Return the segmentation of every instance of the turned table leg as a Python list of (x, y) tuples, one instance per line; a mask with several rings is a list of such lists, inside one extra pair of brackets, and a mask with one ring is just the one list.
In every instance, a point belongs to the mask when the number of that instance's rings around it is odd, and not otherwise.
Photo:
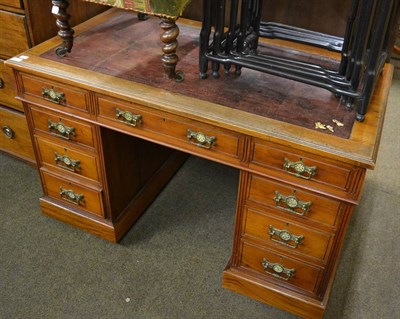
[(61, 57), (65, 56), (67, 52), (70, 53), (73, 45), (73, 37), (74, 31), (71, 27), (69, 23), (70, 16), (67, 12), (67, 8), (69, 4), (67, 0), (53, 0), (52, 2), (53, 6), (52, 11), (53, 15), (57, 18), (56, 23), (59, 29), (58, 34), (61, 38), (63, 42), (61, 46), (56, 48), (56, 54)]
[(179, 29), (176, 23), (176, 20), (171, 18), (161, 18), (160, 26), (163, 31), (160, 37), (161, 41), (165, 44), (162, 48), (163, 53), (162, 57), (162, 61), (164, 66), (164, 70), (170, 79), (174, 79), (178, 82), (183, 81), (184, 77), (183, 73), (180, 71), (176, 71), (176, 66), (179, 59), (176, 51), (178, 44), (177, 38), (179, 34)]

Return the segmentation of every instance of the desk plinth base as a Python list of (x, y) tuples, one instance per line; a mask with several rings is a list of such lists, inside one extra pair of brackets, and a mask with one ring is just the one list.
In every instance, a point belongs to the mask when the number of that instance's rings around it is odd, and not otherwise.
[(324, 314), (326, 306), (326, 301), (320, 301), (300, 295), (298, 296), (292, 292), (286, 291), (280, 287), (275, 286), (271, 284), (267, 285), (242, 272), (237, 268), (228, 268), (223, 272), (222, 287), (244, 295), (304, 318), (315, 319), (321, 319)]

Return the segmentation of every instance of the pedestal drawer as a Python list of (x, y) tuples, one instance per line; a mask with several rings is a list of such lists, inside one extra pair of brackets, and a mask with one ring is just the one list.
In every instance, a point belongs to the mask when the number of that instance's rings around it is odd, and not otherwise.
[(274, 208), (274, 211), (288, 218), (294, 218), (307, 220), (328, 226), (337, 226), (338, 220), (338, 216), (342, 208), (342, 202), (311, 192), (299, 188), (295, 188), (283, 183), (276, 182), (266, 178), (257, 175), (249, 174), (249, 183), (247, 197), (248, 201), (256, 203), (270, 208)]
[(348, 196), (352, 198), (357, 198), (359, 191), (357, 188), (359, 178), (363, 176), (364, 172), (363, 170), (350, 165), (323, 157), (275, 144), (270, 142), (254, 139), (251, 157), (249, 167), (254, 168), (261, 171), (270, 172), (284, 176), (288, 179), (302, 183), (302, 184), (311, 186), (317, 189), (324, 187), (329, 191), (343, 196)]
[(242, 241), (242, 245), (240, 266), (249, 269), (258, 273), (259, 278), (277, 283), (279, 285), (296, 290), (299, 289), (306, 291), (313, 295), (317, 295), (318, 288), (323, 274), (323, 268), (316, 267), (274, 252), (265, 250), (260, 247), (256, 246), (245, 241)]
[(95, 137), (94, 126), (67, 116), (49, 111), (43, 111), (31, 106), (30, 110), (35, 132), (45, 133), (46, 135), (50, 135), (60, 139), (60, 141), (68, 141), (75, 144), (93, 147), (95, 146)]
[(280, 249), (288, 253), (300, 253), (324, 261), (328, 258), (331, 250), (334, 236), (331, 234), (319, 231), (310, 227), (305, 226), (290, 220), (280, 219), (273, 215), (273, 211), (267, 211), (272, 214), (266, 214), (251, 208), (245, 206), (245, 213), (243, 229), (243, 235), (250, 238), (260, 239), (276, 249)]
[(86, 115), (89, 116), (89, 93), (82, 89), (69, 86), (56, 82), (46, 80), (25, 74), (21, 74), (21, 77), (23, 85), (23, 92), (22, 97), (29, 101), (34, 102), (64, 111), (67, 111), (72, 114)]
[(69, 145), (62, 146), (58, 143), (52, 142), (43, 138), (35, 137), (36, 143), (39, 150), (39, 159), (42, 166), (46, 166), (57, 169), (61, 174), (70, 174), (73, 176), (80, 176), (88, 178), (95, 181), (100, 181), (100, 170), (97, 156), (88, 152), (83, 152), (77, 148)]
[(5, 108), (0, 107), (0, 149), (1, 149), (9, 153), (22, 158), (31, 162), (35, 162), (35, 157), (29, 132), (25, 116), (22, 113)]
[(84, 186), (60, 176), (51, 174), (41, 169), (41, 174), (43, 178), (43, 183), (46, 195), (61, 202), (66, 205), (80, 209), (102, 217), (104, 216), (104, 212), (102, 202), (101, 189), (92, 189)]

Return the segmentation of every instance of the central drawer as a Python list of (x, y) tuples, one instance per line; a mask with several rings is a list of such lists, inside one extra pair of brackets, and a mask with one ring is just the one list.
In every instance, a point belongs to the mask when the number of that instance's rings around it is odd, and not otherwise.
[(155, 142), (207, 157), (217, 158), (236, 164), (240, 162), (241, 135), (237, 133), (196, 121), (144, 107), (134, 103), (123, 103), (119, 101), (100, 96), (98, 99), (98, 118), (99, 122), (115, 127), (138, 136), (148, 138)]

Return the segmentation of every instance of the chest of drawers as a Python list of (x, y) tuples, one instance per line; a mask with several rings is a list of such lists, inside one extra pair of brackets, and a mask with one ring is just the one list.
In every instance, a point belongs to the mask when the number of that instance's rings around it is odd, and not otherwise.
[[(44, 213), (108, 240), (117, 241), (123, 236), (184, 161), (188, 153), (240, 169), (234, 239), (231, 257), (223, 273), (222, 286), (306, 318), (322, 318), (327, 304), (346, 231), (354, 207), (359, 202), (366, 171), (375, 165), (389, 88), (393, 71), (389, 64), (385, 67), (374, 95), (370, 112), (363, 123), (354, 123), (347, 138), (268, 118), (250, 110), (245, 111), (207, 99), (203, 96), (194, 97), (190, 87), (180, 84), (178, 92), (169, 87), (170, 81), (154, 85), (141, 83), (137, 78), (125, 78), (87, 68), (72, 56), (65, 60), (49, 55), (58, 44), (58, 39), (53, 39), (25, 53), (27, 59), (7, 61), (15, 71), (19, 99), (24, 105), (44, 191), (39, 203)], [(79, 43), (90, 40), (90, 30), (96, 26), (101, 28), (108, 21), (124, 21), (126, 13), (111, 10), (76, 28), (77, 35), (82, 37), (75, 47), (75, 52), (79, 52)], [(135, 66), (135, 56), (128, 54), (124, 64)], [(236, 90), (249, 89), (245, 84), (234, 83)], [(194, 82), (198, 89), (203, 85), (218, 85)], [(259, 107), (271, 107), (266, 99)], [(218, 93), (213, 92), (212, 98), (219, 99)], [(245, 102), (233, 100), (234, 106)], [(135, 27), (134, 23), (123, 23), (127, 26)], [(329, 102), (322, 105), (329, 111)], [(104, 37), (116, 35), (103, 33)], [(144, 74), (151, 77), (151, 70)]]
[[(28, 129), (26, 122), (22, 103), (16, 100), (17, 91), (12, 70), (3, 65), (5, 60), (23, 52), (57, 34), (58, 29), (55, 23), (55, 19), (51, 12), (52, 2), (47, 0), (37, 0), (33, 1), (25, 0), (0, 0), (0, 126), (2, 130), (0, 133), (0, 149), (13, 155), (33, 163), (35, 161), (34, 154)], [(90, 4), (86, 4), (78, 6), (72, 3), (70, 8), (72, 15), (71, 23), (75, 25), (105, 10), (106, 7)]]

